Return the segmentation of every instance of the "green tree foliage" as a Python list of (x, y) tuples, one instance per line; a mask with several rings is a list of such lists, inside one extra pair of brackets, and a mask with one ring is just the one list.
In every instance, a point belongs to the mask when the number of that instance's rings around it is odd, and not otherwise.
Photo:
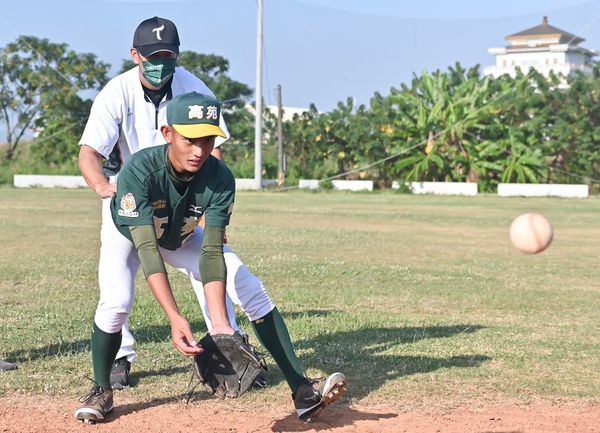
[(559, 182), (570, 183), (597, 178), (600, 170), (600, 80), (600, 67), (596, 65), (592, 76), (580, 74), (568, 79), (552, 75), (547, 78), (532, 69), (513, 78), (506, 75), (497, 79), (480, 76), (479, 67), (467, 69), (458, 64), (445, 71), (425, 72), (413, 78), (410, 86), (403, 84), (398, 88), (391, 88), (388, 96), (375, 93), (368, 107), (355, 107), (351, 98), (331, 112), (319, 114), (314, 107), (285, 126), (287, 153), (295, 159), (290, 165), (292, 177), (332, 178), (341, 175), (347, 179), (368, 177), (381, 186), (389, 186), (392, 180), (478, 182), (480, 191), (494, 191), (499, 182)]
[(7, 132), (8, 151), (5, 158), (11, 161), (18, 146), (28, 129), (33, 128), (42, 131), (36, 144), (32, 147), (32, 152), (41, 159), (40, 163), (59, 164), (69, 160), (77, 152), (76, 137), (80, 135), (90, 105), (79, 96), (81, 91), (100, 88), (106, 80), (108, 65), (98, 61), (93, 54), (80, 54), (70, 50), (66, 44), (58, 44), (30, 36), (21, 36), (14, 42), (0, 50), (0, 106), (2, 113), (1, 121), (4, 125)]
[(481, 152), (486, 148), (481, 139), (485, 134), (486, 126), (497, 111), (497, 106), (488, 102), (493, 98), (489, 78), (480, 79), (477, 67), (467, 71), (458, 65), (447, 73), (437, 71), (431, 74), (425, 72), (419, 77), (415, 77), (410, 88), (405, 86), (399, 91), (393, 91), (389, 98), (389, 103), (396, 115), (392, 126), (395, 132), (395, 136), (409, 151), (394, 164), (395, 174), (406, 180), (464, 181), (477, 182), (486, 175), (489, 168), (486, 160), (481, 158)]
[(568, 80), (569, 87), (556, 92), (549, 92), (551, 101), (545, 114), (549, 120), (544, 131), (544, 136), (541, 142), (544, 148), (545, 162), (549, 170), (548, 180), (555, 182), (566, 183), (573, 182), (573, 177), (567, 174), (572, 173), (582, 176), (584, 182), (587, 178), (600, 179), (600, 65), (595, 64), (592, 76), (578, 74)]

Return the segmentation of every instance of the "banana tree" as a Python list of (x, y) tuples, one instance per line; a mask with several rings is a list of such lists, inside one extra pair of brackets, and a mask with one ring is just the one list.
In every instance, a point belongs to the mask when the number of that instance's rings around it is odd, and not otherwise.
[[(479, 165), (478, 146), (486, 126), (487, 119), (495, 113), (496, 106), (488, 103), (492, 96), (489, 78), (479, 78), (477, 67), (467, 71), (458, 66), (449, 73), (437, 71), (431, 74), (425, 71), (421, 76), (413, 79), (411, 88), (404, 87), (401, 91), (390, 94), (390, 105), (397, 108), (396, 129), (400, 132), (397, 139), (404, 140), (405, 148), (412, 149), (409, 155), (398, 160), (396, 164), (399, 174), (404, 174), (407, 180), (471, 181), (476, 182), (482, 169)], [(413, 164), (413, 170), (405, 170)]]

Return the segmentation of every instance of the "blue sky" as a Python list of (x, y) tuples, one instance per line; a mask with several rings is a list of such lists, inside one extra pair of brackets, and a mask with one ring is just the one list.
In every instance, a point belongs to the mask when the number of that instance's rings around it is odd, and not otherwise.
[[(264, 0), (264, 98), (269, 105), (275, 103), (275, 87), (282, 84), (284, 105), (303, 108), (314, 102), (321, 111), (331, 110), (339, 102), (353, 96), (358, 103), (367, 103), (376, 91), (386, 95), (391, 87), (410, 82), (412, 75), (425, 70), (446, 69), (458, 61), (464, 66), (493, 64), (494, 59), (486, 49), (506, 45), (505, 36), (540, 24), (544, 15), (548, 16), (550, 24), (585, 38), (583, 46), (600, 51), (600, 0), (505, 0), (501, 2), (466, 0), (425, 0), (408, 2), (392, 0)], [(219, 54), (229, 59), (231, 77), (255, 88), (256, 28), (257, 0), (146, 0), (65, 0), (43, 1), (19, 0), (5, 6), (0, 17), (0, 47), (14, 40), (19, 35), (31, 35), (66, 44), (77, 52), (91, 52), (112, 66), (115, 74), (124, 58), (128, 57), (134, 29), (143, 19), (157, 15), (172, 19), (178, 26), (183, 50)]]

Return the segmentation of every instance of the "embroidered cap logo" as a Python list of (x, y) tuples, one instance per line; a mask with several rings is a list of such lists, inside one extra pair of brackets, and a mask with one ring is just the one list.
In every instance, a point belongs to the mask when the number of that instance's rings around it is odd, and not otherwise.
[(151, 29), (153, 33), (156, 33), (156, 36), (157, 40), (162, 40), (160, 33), (160, 32), (164, 30), (165, 27), (164, 24), (159, 27)]
[(204, 117), (204, 106), (200, 105), (190, 105), (189, 108), (189, 112), (188, 117), (190, 120), (195, 118), (196, 119), (203, 119)]

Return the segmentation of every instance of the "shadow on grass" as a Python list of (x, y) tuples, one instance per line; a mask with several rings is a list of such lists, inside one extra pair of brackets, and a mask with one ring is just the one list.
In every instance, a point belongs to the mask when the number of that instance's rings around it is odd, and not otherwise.
[[(36, 348), (23, 348), (10, 352), (3, 353), (3, 359), (9, 359), (13, 362), (17, 362), (21, 363), (50, 357), (74, 355), (80, 353), (89, 352), (91, 349), (89, 337), (71, 340), (63, 340)], [(170, 327), (167, 323), (163, 325), (152, 325), (134, 328), (130, 328), (137, 342), (144, 343), (155, 343), (170, 342)], [(287, 313), (284, 315), (288, 320), (292, 320), (303, 317), (324, 317), (331, 313), (326, 310), (308, 310), (303, 312), (299, 312)], [(201, 338), (208, 330), (204, 321), (198, 320), (197, 321), (189, 322), (197, 338)], [(253, 335), (252, 328), (246, 316), (242, 314), (236, 314), (236, 320), (245, 332)]]
[(36, 348), (25, 348), (9, 352), (6, 357), (18, 363), (23, 363), (29, 361), (34, 361), (50, 357), (74, 355), (80, 353), (90, 351), (90, 339), (76, 339), (78, 340), (67, 341), (63, 341)]
[(152, 377), (165, 376), (171, 376), (177, 374), (181, 374), (192, 373), (191, 360), (190, 364), (186, 366), (171, 367), (159, 369), (151, 370), (141, 370), (132, 368), (130, 378), (130, 382), (133, 387), (137, 386), (141, 380)]
[(349, 383), (349, 394), (357, 398), (361, 398), (376, 390), (388, 381), (409, 375), (426, 373), (445, 368), (476, 368), (492, 358), (477, 354), (464, 354), (447, 357), (411, 356), (389, 354), (400, 346), (414, 343), (421, 340), (447, 338), (463, 334), (470, 334), (484, 328), (479, 325), (467, 325), (408, 327), (391, 328), (387, 327), (365, 327), (354, 331), (334, 332), (308, 339), (296, 341), (296, 347), (308, 351), (299, 359), (304, 368), (314, 368), (330, 373), (341, 370), (346, 376)]
[[(83, 338), (72, 340), (62, 340), (58, 342), (35, 348), (24, 348), (9, 352), (4, 355), (4, 359), (10, 359), (14, 362), (19, 362), (34, 361), (50, 357), (67, 356), (91, 351), (91, 347), (90, 343), (91, 333), (89, 338)], [(170, 342), (170, 326), (166, 324), (164, 325), (153, 325), (131, 329), (137, 342), (146, 343), (155, 343)], [(195, 333), (199, 337), (206, 333), (206, 324), (202, 321), (197, 321), (190, 324)]]
[[(305, 369), (313, 368), (326, 372), (342, 371), (346, 375), (350, 384), (350, 395), (359, 398), (364, 397), (390, 380), (409, 375), (424, 373), (446, 368), (475, 368), (492, 358), (477, 354), (460, 354), (448, 357), (412, 356), (397, 354), (399, 346), (411, 344), (428, 339), (440, 339), (453, 337), (462, 334), (472, 334), (484, 328), (480, 325), (468, 324), (459, 324), (450, 326), (384, 327), (369, 326), (350, 331), (330, 332), (307, 339), (296, 340), (295, 347), (303, 352), (300, 358), (301, 364)], [(91, 350), (89, 339), (78, 339), (70, 341), (62, 341), (37, 348), (30, 349), (26, 348), (7, 353), (5, 357), (17, 363), (32, 361), (54, 356), (67, 356)], [(166, 325), (154, 325), (133, 329), (138, 342), (164, 342), (170, 340), (170, 327)], [(133, 386), (141, 379), (153, 376), (167, 376), (184, 372), (189, 367), (177, 367), (146, 371), (134, 370), (132, 376)], [(303, 317), (324, 317), (332, 313), (326, 309), (284, 314), (288, 320)], [(276, 367), (270, 369), (266, 376), (270, 385), (274, 385), (284, 380), (280, 371)], [(198, 337), (207, 330), (203, 321), (195, 321), (191, 325)], [(253, 335), (251, 327), (240, 320), (244, 330)], [(264, 351), (263, 347), (258, 347), (259, 351)]]

